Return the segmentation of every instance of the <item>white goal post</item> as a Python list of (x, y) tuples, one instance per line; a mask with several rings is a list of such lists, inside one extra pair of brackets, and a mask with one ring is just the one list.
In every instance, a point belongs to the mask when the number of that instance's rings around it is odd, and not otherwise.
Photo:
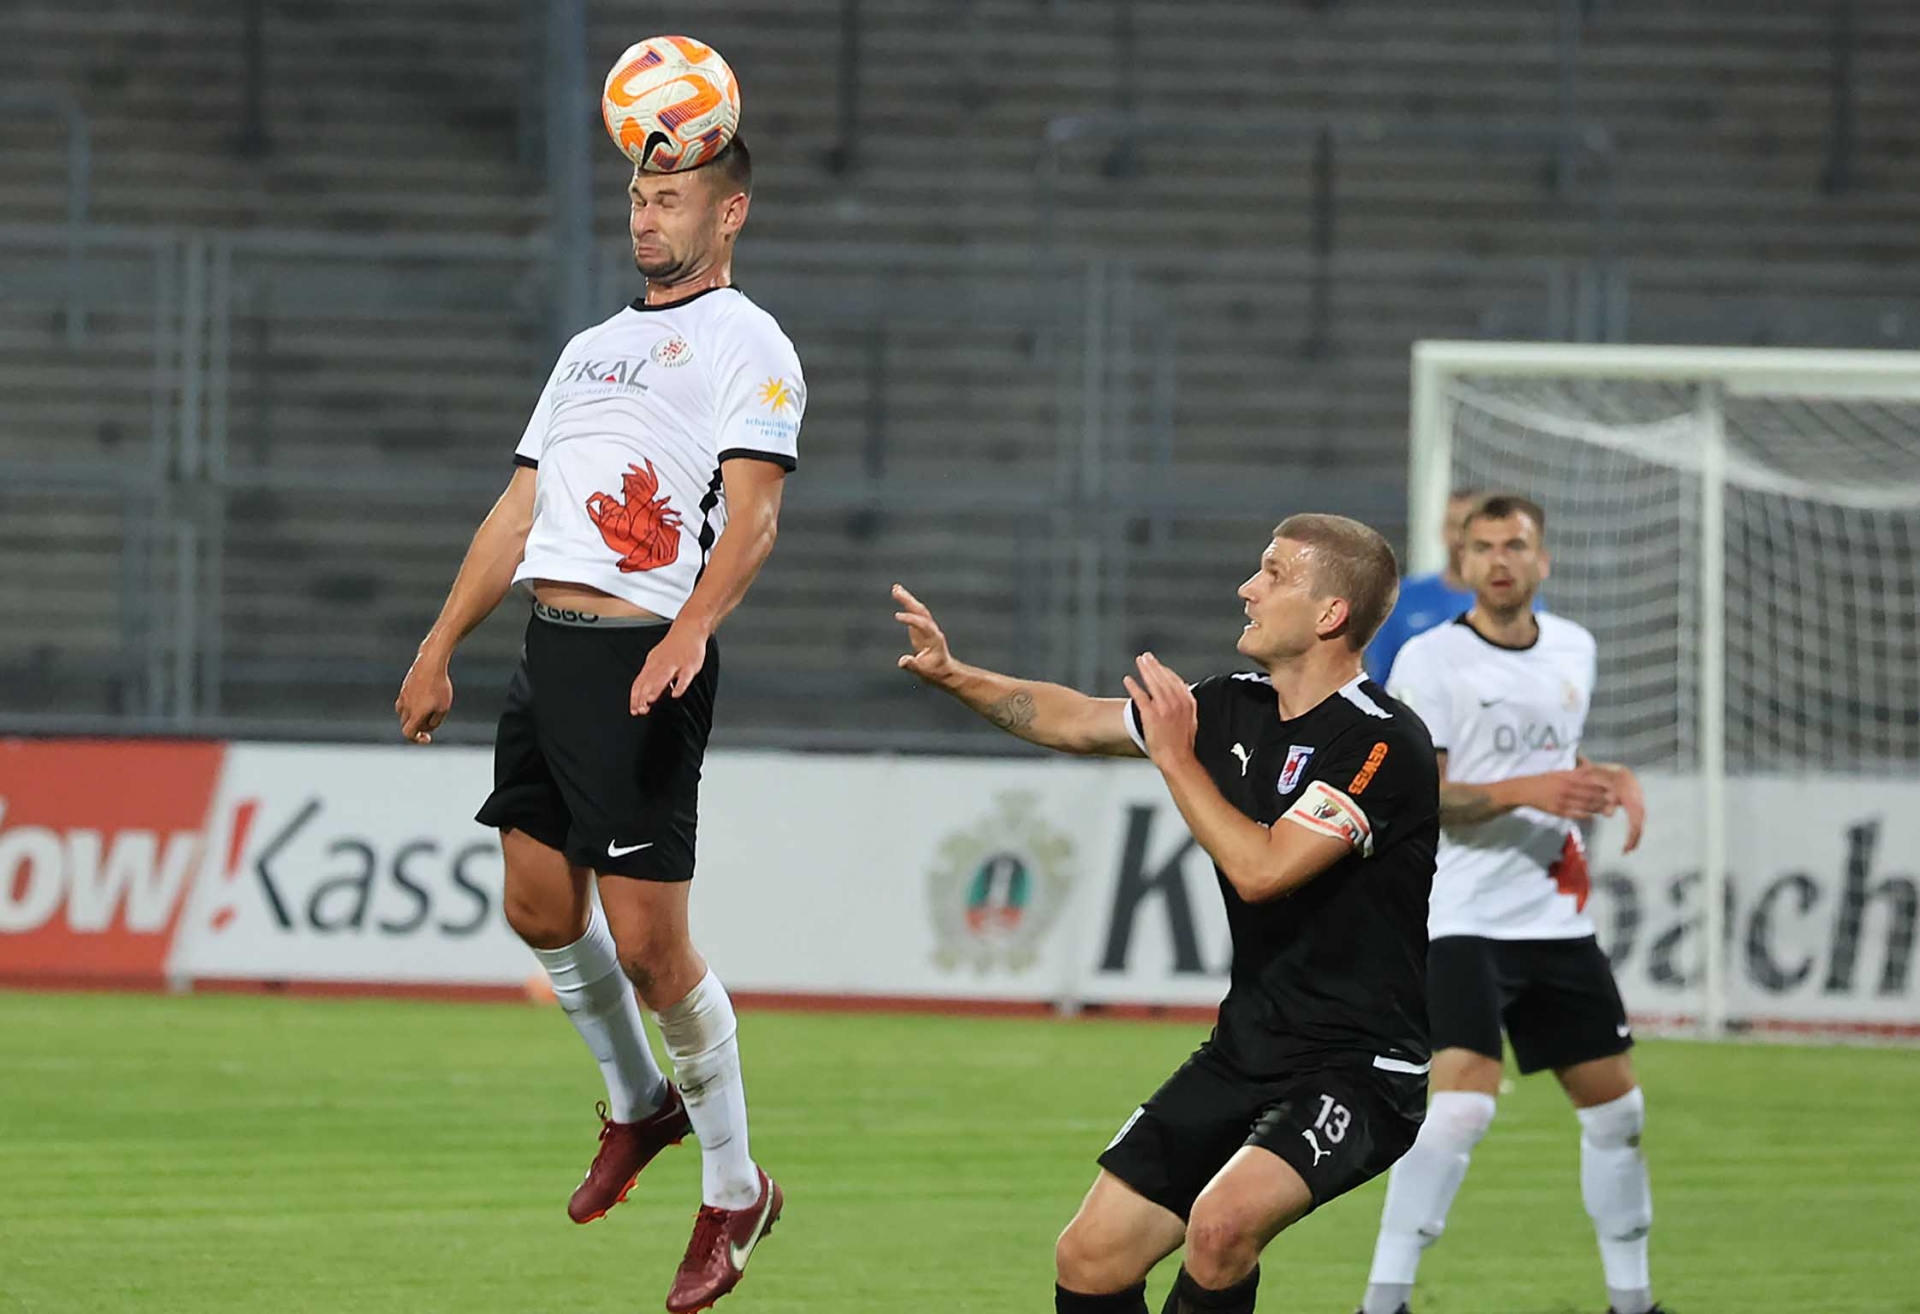
[(1594, 755), (1629, 761), (1648, 782), (1652, 819), (1642, 852), (1622, 858), (1616, 832), (1604, 827), (1595, 851), (1595, 913), (1631, 1009), (1646, 1021), (1699, 1028), (1920, 1037), (1915, 941), (1920, 906), (1920, 353), (1431, 342), (1413, 348), (1409, 488), (1410, 570), (1443, 567), (1442, 518), (1452, 489), (1518, 492), (1545, 507), (1553, 565), (1545, 604), (1595, 631), (1602, 670), (1586, 741)]

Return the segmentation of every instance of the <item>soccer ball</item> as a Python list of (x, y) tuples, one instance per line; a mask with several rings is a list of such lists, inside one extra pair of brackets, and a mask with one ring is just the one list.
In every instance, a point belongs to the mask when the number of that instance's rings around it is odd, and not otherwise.
[(668, 35), (651, 38), (632, 45), (615, 63), (605, 82), (602, 104), (604, 122), (613, 140), (641, 172), (670, 173), (694, 168), (713, 159), (731, 142), (738, 124), (740, 100), (737, 80), (721, 55), (711, 47), (689, 37)]

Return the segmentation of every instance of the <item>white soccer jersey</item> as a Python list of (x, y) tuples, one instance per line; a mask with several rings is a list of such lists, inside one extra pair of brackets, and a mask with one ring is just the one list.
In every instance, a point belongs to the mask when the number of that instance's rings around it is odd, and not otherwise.
[(668, 619), (679, 615), (728, 519), (720, 465), (735, 457), (763, 459), (793, 470), (806, 393), (797, 353), (774, 319), (733, 288), (716, 288), (670, 305), (651, 307), (639, 301), (573, 338), (561, 354), (516, 450), (516, 462), (538, 468), (535, 516), (514, 581), (547, 579), (591, 586)]
[[(1537, 642), (1524, 649), (1504, 648), (1484, 638), (1461, 619), (1412, 638), (1400, 649), (1387, 683), (1393, 697), (1411, 706), (1427, 725), (1436, 749), (1447, 752), (1447, 782), (1486, 783), (1574, 767), (1595, 682), (1596, 644), (1591, 634), (1576, 622), (1540, 613)], [(1571, 844), (1581, 853), (1582, 838), (1574, 822), (1529, 808), (1519, 808), (1504, 816), (1473, 826), (1448, 826), (1443, 831), (1430, 903), (1429, 936), (1469, 935), (1508, 940), (1573, 938), (1595, 934), (1584, 908), (1587, 894), (1583, 861), (1560, 865)]]

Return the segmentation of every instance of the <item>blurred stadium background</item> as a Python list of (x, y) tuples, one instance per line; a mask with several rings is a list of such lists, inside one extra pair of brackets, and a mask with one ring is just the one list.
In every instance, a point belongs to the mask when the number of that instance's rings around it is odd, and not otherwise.
[[(1142, 646), (1194, 667), (1214, 659), (1222, 585), (1276, 514), (1312, 504), (1362, 516), (1405, 543), (1407, 351), (1415, 339), (1447, 337), (1859, 347), (1920, 347), (1913, 7), (1885, 0), (1772, 9), (1526, 0), (1472, 5), (845, 0), (844, 4), (708, 3), (698, 25), (739, 71), (763, 181), (737, 274), (803, 348), (813, 394), (806, 463), (765, 588), (729, 630), (730, 742), (779, 744), (992, 734), (920, 704), (873, 654), (893, 645), (884, 585), (914, 579), (983, 661), (1108, 686)], [(0, 699), (10, 717), (384, 736), (390, 687), (491, 495), (557, 342), (633, 294), (617, 155), (593, 116), (600, 76), (632, 36), (695, 16), (634, 3), (39, 4), (11, 6), (5, 100), (6, 562), (30, 624), (6, 627)], [(471, 642), (458, 732), (482, 739), (518, 633), (505, 618)], [(1121, 130), (1124, 115), (1146, 116), (1165, 131)]]
[[(1659, 780), (1651, 857), (1603, 872), (1597, 897), (1630, 1003), (1651, 1024), (1914, 1035), (1920, 712), (1920, 357), (1787, 357), (1758, 385), (1752, 356), (1596, 380), (1600, 353), (1524, 378), (1483, 363), (1452, 368), (1441, 420), (1409, 411), (1416, 341), (1920, 350), (1920, 9), (1904, 0), (1754, 6), (1711, 0), (836, 0), (713, 0), (690, 11), (619, 0), (10, 1), (0, 30), (0, 736), (0, 982), (295, 982), (499, 991), (529, 968), (497, 915), (497, 859), (466, 817), (524, 615), (507, 605), (455, 661), (459, 702), (432, 758), (393, 747), (392, 694), (487, 504), (558, 344), (635, 294), (618, 156), (596, 120), (601, 76), (630, 41), (685, 30), (719, 47), (740, 77), (758, 184), (735, 276), (796, 341), (811, 397), (778, 552), (730, 624), (703, 866), (776, 925), (713, 949), (728, 978), (765, 998), (1199, 1007), (1219, 991), (1215, 897), (1148, 777), (1043, 765), (899, 676), (887, 584), (904, 579), (936, 608), (967, 659), (1106, 691), (1143, 647), (1196, 676), (1223, 664), (1238, 582), (1277, 518), (1303, 508), (1355, 514), (1431, 565), (1434, 493), (1454, 479), (1525, 484), (1565, 529), (1552, 599), (1609, 645), (1595, 740)], [(580, 1240), (555, 1220), (590, 1129), (591, 1073), (557, 1018), (470, 1007), (0, 994), (0, 1230), (0, 1309), (528, 1309), (584, 1264), (663, 1273), (678, 1242), (681, 1177)], [(805, 1199), (730, 1310), (1042, 1308), (1050, 1246), (1106, 1138), (1196, 1028), (766, 1014), (750, 1016), (747, 1061), (764, 1154), (794, 1159)], [(1914, 1220), (1910, 1049), (1797, 1051), (1669, 1039), (1645, 1047), (1662, 1215), (1654, 1260), (1678, 1309), (1920, 1310), (1893, 1243)], [(1598, 1308), (1565, 1111), (1530, 1082), (1474, 1172), (1422, 1310)], [(1378, 1191), (1360, 1194), (1270, 1261), (1270, 1305), (1349, 1309), (1362, 1283)], [(876, 1210), (898, 1211), (929, 1268), (905, 1278), (855, 1241)], [(652, 1279), (566, 1292), (580, 1311), (653, 1302)], [(1516, 1259), (1510, 1218), (1551, 1220)], [(791, 823), (776, 874), (764, 840)]]

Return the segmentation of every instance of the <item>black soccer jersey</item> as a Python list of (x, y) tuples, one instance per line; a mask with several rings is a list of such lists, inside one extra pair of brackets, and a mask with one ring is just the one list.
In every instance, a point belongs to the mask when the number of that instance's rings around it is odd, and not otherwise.
[[(1197, 756), (1225, 797), (1241, 812), (1266, 826), (1304, 824), (1355, 839), (1351, 853), (1286, 897), (1252, 905), (1219, 875), (1234, 946), (1230, 988), (1221, 1006), (1212, 1046), (1228, 1061), (1251, 1077), (1267, 1077), (1309, 1064), (1356, 1062), (1398, 1071), (1420, 1071), (1429, 1060), (1426, 987), (1428, 903), (1439, 836), (1439, 775), (1432, 741), (1419, 718), (1370, 680), (1358, 678), (1298, 718), (1282, 720), (1267, 676), (1243, 673), (1207, 679), (1193, 688), (1198, 710)], [(1305, 799), (1308, 806), (1288, 822), (1280, 819)]]

